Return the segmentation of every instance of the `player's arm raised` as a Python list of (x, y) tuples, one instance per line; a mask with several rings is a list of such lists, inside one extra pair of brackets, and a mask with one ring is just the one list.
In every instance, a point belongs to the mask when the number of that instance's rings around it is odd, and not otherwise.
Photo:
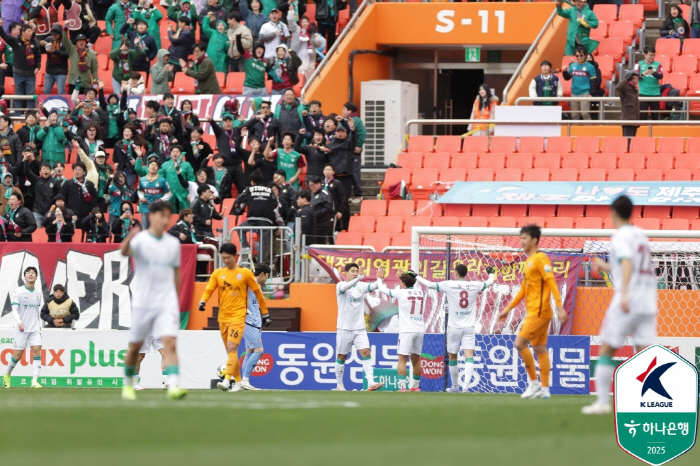
[(435, 289), (439, 291), (440, 291), (439, 283), (432, 282), (418, 275), (416, 279), (420, 284), (427, 288), (431, 289)]
[(260, 286), (254, 278), (254, 274), (250, 273), (247, 280), (247, 285), (249, 289), (253, 291), (256, 296), (259, 305), (259, 309), (261, 313), (262, 321), (265, 327), (268, 327), (272, 322), (266, 302)]
[(379, 292), (388, 296), (391, 297), (391, 292), (382, 281), (386, 276), (386, 272), (384, 268), (379, 268), (377, 272), (377, 279), (375, 283)]
[(363, 277), (359, 275), (356, 278), (351, 281), (342, 283), (339, 288), (340, 292), (344, 293), (351, 288), (360, 281)]
[(482, 291), (486, 290), (487, 288), (492, 286), (495, 282), (495, 270), (493, 267), (489, 266), (485, 268), (488, 275), (487, 279), (484, 283)]
[(21, 319), (18, 311), (19, 307), (19, 300), (16, 291), (13, 291), (11, 295), (11, 302), (12, 314), (18, 326), (20, 332), (24, 332), (24, 325), (21, 321)]
[(206, 302), (208, 301), (213, 293), (217, 289), (218, 283), (218, 274), (216, 270), (210, 277), (204, 292), (202, 296), (198, 307), (199, 311), (204, 311)]
[(547, 262), (540, 262), (541, 272), (544, 278), (546, 286), (548, 287), (554, 299), (558, 316), (561, 323), (564, 324), (568, 321), (568, 315), (562, 304), (560, 293), (554, 275), (551, 265), (548, 260)]
[(133, 238), (137, 233), (141, 231), (140, 225), (134, 225), (132, 229), (128, 235), (124, 238), (120, 245), (120, 251), (123, 256), (131, 256), (133, 251), (130, 247), (130, 243)]

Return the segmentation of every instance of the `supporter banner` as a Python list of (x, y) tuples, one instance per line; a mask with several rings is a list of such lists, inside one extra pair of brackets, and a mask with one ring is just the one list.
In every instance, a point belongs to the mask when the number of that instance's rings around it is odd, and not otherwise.
[[(81, 317), (76, 323), (76, 328), (125, 329), (131, 326), (130, 288), (133, 272), (128, 259), (121, 255), (118, 244), (81, 243), (0, 243), (0, 300), (2, 307), (0, 314), (0, 326), (14, 326), (14, 320), (11, 315), (10, 293), (19, 286), (23, 286), (23, 271), (30, 266), (36, 267), (39, 273), (38, 283), (43, 291), (42, 305), (49, 296), (54, 285), (63, 284), (81, 312)], [(193, 292), (197, 248), (193, 245), (182, 245), (182, 284), (180, 288), (180, 311), (189, 311)]]
[(435, 202), (446, 204), (560, 204), (609, 205), (618, 195), (628, 195), (635, 205), (700, 205), (700, 188), (696, 182), (456, 182), (450, 190)]
[[(485, 333), (506, 332), (514, 333), (525, 314), (525, 299), (516, 307), (505, 323), (496, 321), (497, 314), (509, 303), (519, 290), (523, 277), (523, 270), (527, 256), (523, 253), (510, 253), (506, 255), (473, 251), (467, 256), (452, 254), (449, 267), (444, 254), (421, 253), (419, 272), (421, 276), (431, 281), (439, 281), (452, 279), (451, 272), (457, 264), (464, 263), (468, 269), (467, 280), (472, 281), (486, 280), (487, 276), (485, 269), (489, 265), (496, 269), (496, 280), (495, 285), (479, 295), (477, 303), (477, 331)], [(372, 253), (349, 250), (334, 250), (309, 248), (309, 253), (337, 282), (339, 272), (344, 270), (345, 264), (355, 262), (360, 268), (360, 274), (365, 276), (367, 282), (376, 280), (377, 269), (381, 267), (387, 269), (388, 276), (384, 282), (390, 287), (399, 287), (398, 272), (410, 269), (410, 258), (407, 254), (393, 253)], [(581, 255), (548, 253), (564, 307), (571, 318), (575, 308), (577, 283), (582, 260)], [(435, 323), (440, 319), (439, 311), (442, 307), (444, 297), (432, 290), (428, 290), (424, 317), (430, 331), (439, 331), (440, 326)], [(552, 321), (551, 334), (569, 334), (572, 318), (566, 325), (561, 326), (556, 318)]]

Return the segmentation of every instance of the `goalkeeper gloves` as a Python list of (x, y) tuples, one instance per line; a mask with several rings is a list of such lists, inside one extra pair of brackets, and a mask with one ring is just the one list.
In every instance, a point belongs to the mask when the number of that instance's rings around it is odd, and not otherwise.
[(266, 314), (262, 316), (262, 320), (265, 327), (269, 327), (272, 323), (272, 320), (269, 314)]
[(204, 301), (200, 301), (199, 305), (198, 307), (199, 311), (205, 311), (205, 303)]
[(496, 271), (495, 270), (493, 267), (489, 266), (487, 268), (486, 266), (486, 271), (488, 274), (492, 274)]

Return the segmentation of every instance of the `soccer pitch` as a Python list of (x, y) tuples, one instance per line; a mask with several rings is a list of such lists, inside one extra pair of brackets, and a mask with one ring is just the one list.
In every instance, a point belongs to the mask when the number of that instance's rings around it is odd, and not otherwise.
[[(549, 400), (524, 400), (512, 395), (425, 393), (314, 392), (274, 391), (227, 393), (216, 391), (193, 391), (182, 401), (168, 401), (163, 391), (150, 390), (138, 393), (139, 399), (132, 403), (121, 401), (118, 389), (27, 389), (0, 389), (0, 463), (10, 465), (180, 465), (233, 464), (258, 466), (271, 465), (477, 465), (481, 466), (630, 465), (643, 464), (622, 451), (615, 442), (613, 416), (581, 416), (580, 407), (593, 401), (593, 396), (554, 396)], [(700, 450), (696, 448), (670, 463), (675, 466), (700, 464)]]

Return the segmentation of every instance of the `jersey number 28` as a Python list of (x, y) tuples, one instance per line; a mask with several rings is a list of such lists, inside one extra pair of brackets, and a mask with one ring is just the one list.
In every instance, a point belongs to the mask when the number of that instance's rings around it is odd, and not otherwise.
[(416, 301), (420, 302), (419, 303), (419, 312), (418, 312), (421, 316), (423, 313), (423, 298), (421, 297), (408, 297), (409, 301), (410, 300), (412, 305), (411, 310), (411, 314), (414, 314), (416, 306)]

